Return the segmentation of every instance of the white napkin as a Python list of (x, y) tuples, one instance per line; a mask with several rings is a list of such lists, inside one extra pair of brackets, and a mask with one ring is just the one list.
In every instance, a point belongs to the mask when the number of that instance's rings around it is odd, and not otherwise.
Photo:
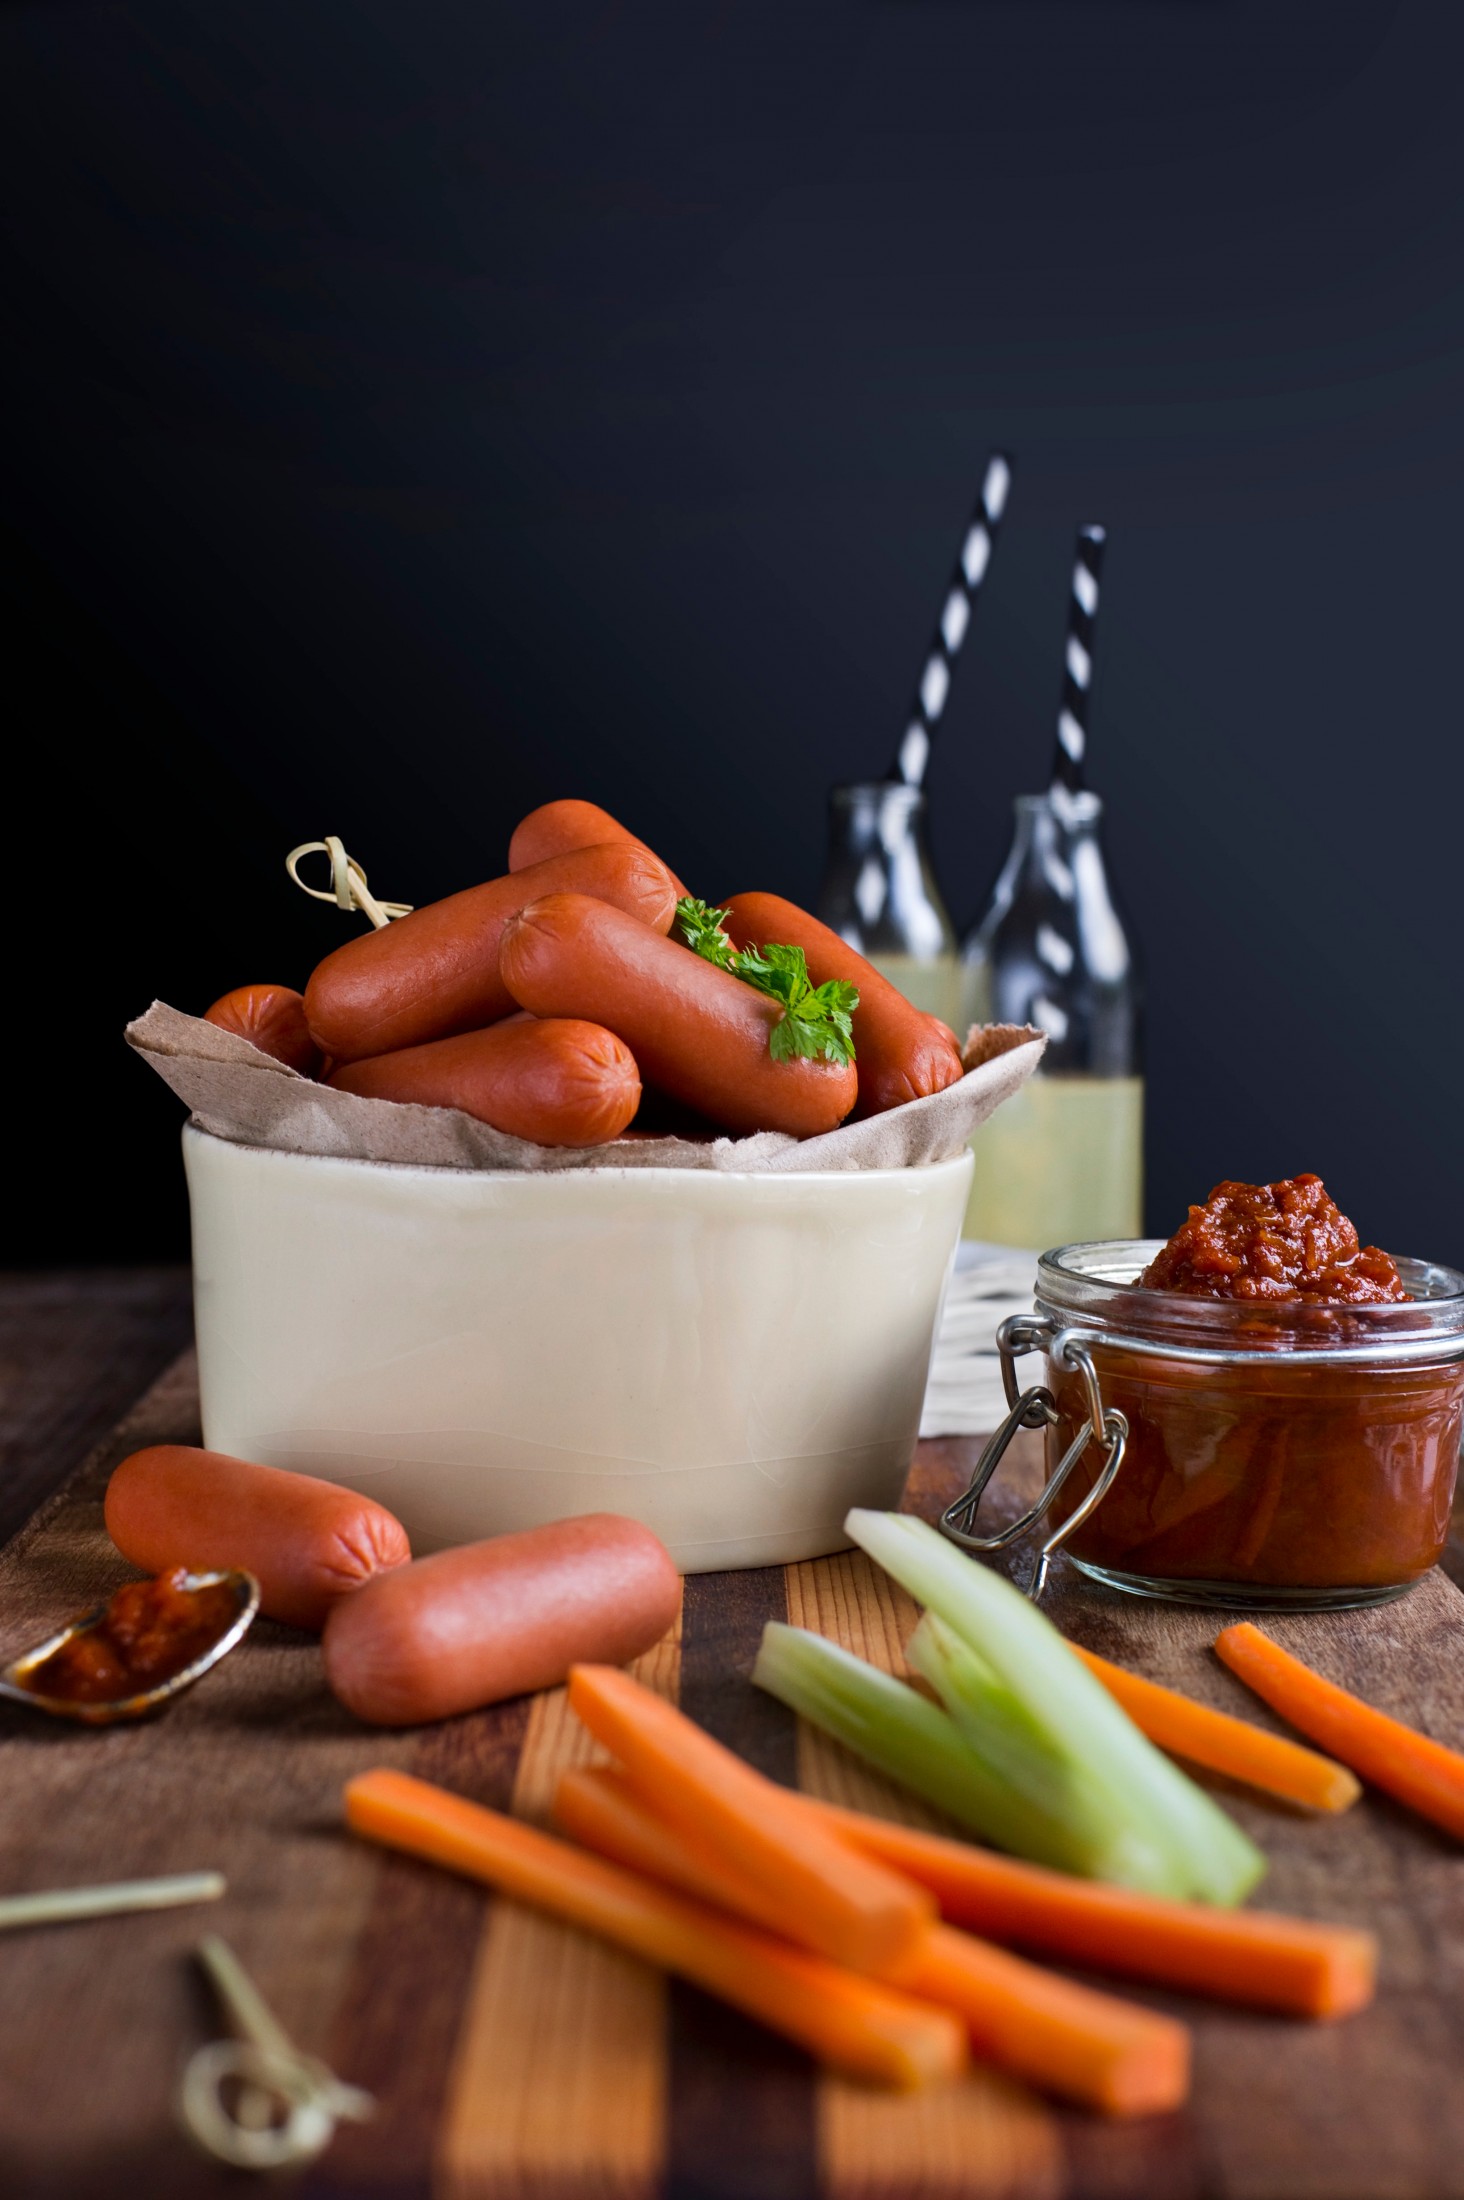
[(920, 1437), (990, 1433), (1007, 1412), (996, 1342), (996, 1329), (1008, 1316), (1032, 1311), (1037, 1253), (968, 1240), (961, 1245), (943, 1306), (920, 1422)]

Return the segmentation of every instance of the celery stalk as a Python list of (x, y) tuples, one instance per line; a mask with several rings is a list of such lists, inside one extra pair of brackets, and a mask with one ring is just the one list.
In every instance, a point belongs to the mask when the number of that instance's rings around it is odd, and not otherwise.
[(1121, 1708), (1069, 1649), (1056, 1628), (1005, 1578), (965, 1556), (931, 1526), (910, 1516), (854, 1509), (844, 1523), (851, 1538), (951, 1629), (1031, 1712), (1058, 1751), (1080, 1764), (1107, 1793), (1116, 1820), (1167, 1852), (1172, 1864), (1169, 1891), (1226, 1906), (1240, 1902), (1264, 1873), (1265, 1857), (1213, 1801), (1143, 1736)]
[[(910, 1664), (935, 1691), (964, 1741), (994, 1778), (1002, 1780), (1034, 1810), (1069, 1829), (1085, 1875), (1153, 1894), (1182, 1895), (1189, 1885), (1165, 1843), (1134, 1822), (1131, 1812), (1115, 1810), (1110, 1793), (1085, 1762), (1056, 1744), (1042, 1721), (961, 1638), (932, 1612), (925, 1613), (905, 1649)], [(1035, 1852), (1024, 1846), (1018, 1853), (1035, 1858)]]
[(976, 1835), (1027, 1859), (1086, 1876), (1101, 1876), (1082, 1824), (1025, 1796), (1003, 1775), (989, 1770), (968, 1746), (946, 1712), (897, 1679), (812, 1632), (771, 1621), (766, 1624), (753, 1675), (754, 1682), (866, 1761), (942, 1810)]

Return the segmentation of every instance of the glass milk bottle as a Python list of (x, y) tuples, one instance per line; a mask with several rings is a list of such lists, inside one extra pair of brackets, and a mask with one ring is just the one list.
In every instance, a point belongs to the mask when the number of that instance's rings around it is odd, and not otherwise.
[(936, 883), (924, 836), (925, 796), (918, 787), (894, 780), (836, 786), (830, 792), (828, 860), (816, 914), (869, 960), (916, 1005), (957, 1026), (963, 996), (956, 938)]
[(1041, 1250), (1076, 1241), (1141, 1235), (1143, 1087), (1140, 975), (1134, 947), (1112, 896), (1100, 839), (1101, 798), (1056, 784), (1047, 794), (1017, 797), (1014, 839), (985, 916), (963, 948), (964, 1012), (971, 1021), (1035, 1024), (1049, 1035), (1041, 1070), (972, 1135), (976, 1164), (964, 1235)]

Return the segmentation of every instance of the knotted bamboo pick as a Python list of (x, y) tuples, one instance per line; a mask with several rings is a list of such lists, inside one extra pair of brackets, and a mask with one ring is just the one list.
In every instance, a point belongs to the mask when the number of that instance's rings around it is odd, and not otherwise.
[[(365, 870), (355, 858), (349, 855), (338, 837), (328, 836), (322, 840), (302, 844), (293, 849), (286, 858), (286, 869), (293, 882), (310, 897), (322, 902), (333, 903), (347, 911), (361, 910), (376, 929), (384, 928), (389, 921), (411, 914), (413, 905), (378, 900), (369, 890)], [(332, 886), (328, 891), (308, 885), (299, 874), (298, 864), (306, 854), (325, 852), (331, 864)]]

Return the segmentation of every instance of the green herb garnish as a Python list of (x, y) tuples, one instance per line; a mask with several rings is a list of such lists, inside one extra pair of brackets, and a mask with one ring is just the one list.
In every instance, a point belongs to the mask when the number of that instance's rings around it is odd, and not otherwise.
[(676, 930), (685, 945), (720, 968), (734, 970), (736, 953), (722, 926), (729, 911), (711, 907), (699, 899), (687, 897), (678, 902), (674, 921)]
[(783, 1013), (768, 1035), (773, 1059), (822, 1058), (842, 1065), (855, 1062), (851, 1017), (860, 1000), (856, 986), (836, 979), (815, 988), (810, 981), (804, 951), (796, 946), (772, 943), (736, 951), (722, 927), (728, 912), (689, 897), (678, 903), (674, 927), (686, 946), (718, 967), (728, 971), (777, 1003)]
[(852, 1063), (855, 1058), (851, 1018), (860, 998), (856, 987), (844, 981), (830, 981), (816, 988), (810, 982), (804, 951), (797, 946), (769, 944), (760, 949), (751, 946), (737, 954), (733, 967), (737, 976), (780, 1004), (785, 1012), (770, 1034), (770, 1051), (775, 1059), (822, 1058), (839, 1063)]

